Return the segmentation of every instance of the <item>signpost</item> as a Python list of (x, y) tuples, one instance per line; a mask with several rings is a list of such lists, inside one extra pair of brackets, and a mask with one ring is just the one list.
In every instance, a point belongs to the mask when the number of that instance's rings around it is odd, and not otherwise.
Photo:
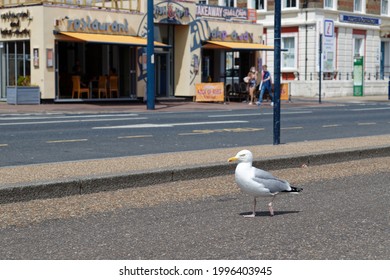
[(364, 79), (363, 62), (364, 61), (362, 56), (358, 56), (354, 58), (354, 69), (353, 74), (354, 72), (353, 85), (353, 95), (356, 96), (363, 96), (363, 90), (364, 92), (363, 83)]

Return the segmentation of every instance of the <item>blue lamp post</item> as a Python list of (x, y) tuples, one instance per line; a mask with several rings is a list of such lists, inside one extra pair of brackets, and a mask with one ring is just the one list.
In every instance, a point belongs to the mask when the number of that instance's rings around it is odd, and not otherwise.
[(153, 0), (148, 0), (147, 13), (147, 110), (155, 110), (155, 74), (154, 53), (154, 18), (153, 20), (154, 12), (154, 5)]
[(273, 125), (274, 131), (273, 144), (276, 145), (280, 144), (280, 85), (281, 63), (281, 0), (275, 0), (274, 28), (274, 112)]

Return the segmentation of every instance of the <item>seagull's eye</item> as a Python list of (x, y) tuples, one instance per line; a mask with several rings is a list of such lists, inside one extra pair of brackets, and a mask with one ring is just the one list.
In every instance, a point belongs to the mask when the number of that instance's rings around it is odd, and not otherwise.
[(245, 157), (245, 154), (240, 154), (240, 157)]

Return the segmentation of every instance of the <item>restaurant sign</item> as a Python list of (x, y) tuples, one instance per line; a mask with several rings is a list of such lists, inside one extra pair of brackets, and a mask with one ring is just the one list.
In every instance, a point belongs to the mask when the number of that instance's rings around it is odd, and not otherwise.
[(233, 31), (230, 33), (224, 30), (219, 30), (218, 26), (216, 29), (211, 30), (210, 37), (211, 40), (232, 41), (233, 41), (254, 42), (254, 34), (252, 33), (247, 32), (239, 33), (235, 31)]
[(0, 28), (0, 32), (3, 37), (6, 36), (12, 37), (13, 35), (18, 37), (21, 36), (29, 36), (30, 34), (30, 30), (28, 27), (30, 23), (32, 20), (29, 10), (18, 12), (9, 11), (1, 14), (0, 16), (2, 23), (2, 28)]
[(101, 31), (113, 33), (125, 33), (125, 34), (129, 32), (129, 27), (128, 23), (126, 19), (123, 20), (123, 23), (119, 23), (118, 21), (108, 22), (101, 22), (96, 19), (92, 20), (88, 15), (86, 18), (74, 19), (75, 20), (68, 19), (67, 26), (68, 30), (74, 31), (79, 32), (77, 31), (88, 32), (93, 32), (95, 33)]
[(225, 7), (219, 6), (201, 5), (197, 5), (196, 12), (196, 17), (206, 17), (224, 19), (248, 19), (248, 10), (244, 8)]

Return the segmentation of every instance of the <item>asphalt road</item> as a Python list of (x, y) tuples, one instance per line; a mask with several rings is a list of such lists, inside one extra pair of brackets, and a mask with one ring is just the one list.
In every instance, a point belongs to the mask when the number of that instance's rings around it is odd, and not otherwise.
[[(1, 155), (0, 166), (7, 166), (103, 158), (193, 150), (211, 149), (268, 144), (273, 144), (273, 109), (266, 105), (259, 108), (252, 106), (244, 110), (225, 110), (181, 112), (160, 112), (81, 114), (24, 114), (0, 115), (0, 149)], [(390, 130), (390, 104), (386, 103), (353, 104), (349, 103), (319, 106), (283, 107), (281, 117), (281, 143), (297, 142), (302, 141), (387, 134)]]
[(190, 181), (185, 181), (148, 187), (63, 198), (0, 205), (0, 255), (2, 259), (390, 259), (390, 213), (389, 209), (390, 189), (390, 158), (386, 157), (303, 168), (293, 168), (272, 172), (276, 175), (304, 188), (300, 195), (280, 196), (274, 201), (275, 217), (268, 216), (266, 199), (259, 199), (256, 218), (245, 218), (241, 215), (251, 211), (252, 198), (239, 192), (234, 182), (233, 175)]

